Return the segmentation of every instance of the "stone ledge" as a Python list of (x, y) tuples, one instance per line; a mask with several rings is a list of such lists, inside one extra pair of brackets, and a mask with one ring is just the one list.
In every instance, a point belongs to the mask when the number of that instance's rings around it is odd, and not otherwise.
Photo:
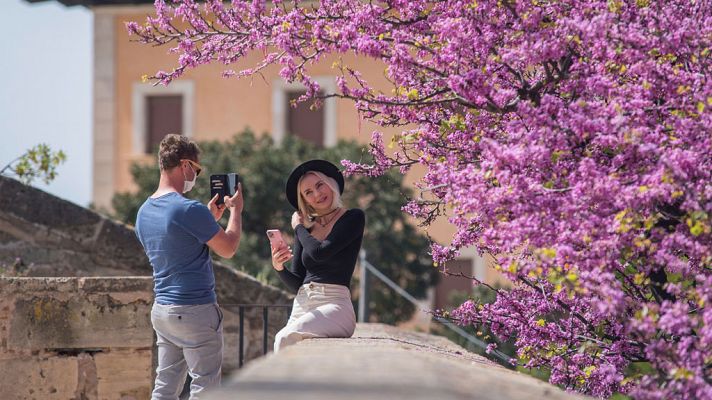
[(117, 275), (151, 275), (151, 269), (140, 244), (131, 229), (118, 221), (114, 221), (87, 209), (7, 177), (0, 175), (0, 246), (0, 267), (4, 263), (11, 263), (18, 256), (27, 266), (23, 274), (33, 276)]
[(452, 400), (459, 399), (585, 399), (586, 397), (567, 393), (554, 386), (523, 374), (506, 369), (482, 357), (467, 351), (444, 338), (431, 335), (404, 331), (390, 326), (378, 324), (358, 324), (354, 337), (347, 339), (317, 339), (307, 340), (251, 363), (237, 373), (219, 390), (207, 397), (211, 400), (222, 400), (240, 398), (255, 400), (285, 398), (292, 400), (306, 399), (313, 400), (324, 399), (335, 400), (376, 398), (413, 400), (424, 399)]

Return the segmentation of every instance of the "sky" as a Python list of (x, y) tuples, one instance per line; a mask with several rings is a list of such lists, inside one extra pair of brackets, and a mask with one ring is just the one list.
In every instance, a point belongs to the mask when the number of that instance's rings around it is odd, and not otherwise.
[(38, 143), (46, 143), (54, 150), (63, 150), (68, 160), (57, 169), (58, 177), (47, 186), (40, 179), (32, 185), (82, 206), (90, 205), (91, 197), (92, 165), (92, 24), (93, 19), (90, 10), (80, 6), (66, 7), (54, 1), (31, 5), (23, 0), (0, 0), (0, 15), (0, 104), (0, 169)]

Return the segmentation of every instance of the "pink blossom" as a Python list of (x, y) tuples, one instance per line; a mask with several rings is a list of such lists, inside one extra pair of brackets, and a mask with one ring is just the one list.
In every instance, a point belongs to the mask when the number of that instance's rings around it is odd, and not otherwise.
[[(217, 62), (227, 66), (226, 77), (258, 74), (266, 65), (279, 65), (282, 79), (304, 83), (310, 98), (319, 93), (308, 69), (328, 55), (351, 53), (386, 64), (385, 76), (394, 87), (378, 88), (347, 66), (339, 66), (336, 96), (352, 100), (362, 116), (382, 126), (403, 128), (391, 140), (378, 131), (372, 134), (369, 161), (342, 161), (347, 172), (378, 176), (395, 167), (404, 172), (419, 163), (426, 173), (416, 186), (420, 193), (402, 208), (426, 224), (443, 217), (456, 229), (451, 242), (431, 245), (433, 260), (439, 265), (471, 246), (495, 259), (497, 267), (512, 283), (511, 290), (499, 290), (494, 304), (464, 303), (450, 314), (460, 325), (487, 324), (499, 338), (515, 337), (520, 366), (550, 369), (552, 384), (603, 398), (620, 391), (637, 399), (712, 399), (712, 249), (712, 82), (709, 78), (712, 17), (709, 1), (509, 1), (407, 0), (372, 2), (353, 0), (310, 2), (250, 1), (156, 2), (156, 14), (143, 25), (127, 23), (129, 33), (145, 43), (160, 45), (176, 41), (177, 64), (171, 72), (158, 72), (152, 79), (165, 84), (200, 65)], [(235, 65), (254, 50), (266, 55), (257, 65), (233, 72)], [(177, 32), (172, 21), (187, 21), (191, 27)], [(651, 366), (637, 375), (630, 372), (639, 362)]]

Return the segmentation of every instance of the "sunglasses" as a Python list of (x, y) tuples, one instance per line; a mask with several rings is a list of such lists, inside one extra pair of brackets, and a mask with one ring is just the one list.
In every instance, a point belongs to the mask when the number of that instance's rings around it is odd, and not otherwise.
[(203, 168), (201, 165), (196, 162), (189, 159), (182, 159), (179, 161), (187, 161), (193, 168), (196, 174), (196, 176), (199, 176)]

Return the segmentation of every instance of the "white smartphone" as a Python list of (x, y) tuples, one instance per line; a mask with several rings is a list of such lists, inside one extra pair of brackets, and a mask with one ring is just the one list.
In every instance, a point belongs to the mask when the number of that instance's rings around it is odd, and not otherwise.
[(273, 247), (279, 249), (277, 248), (285, 247), (287, 246), (285, 241), (284, 240), (280, 231), (276, 229), (271, 229), (266, 231), (269, 240)]

